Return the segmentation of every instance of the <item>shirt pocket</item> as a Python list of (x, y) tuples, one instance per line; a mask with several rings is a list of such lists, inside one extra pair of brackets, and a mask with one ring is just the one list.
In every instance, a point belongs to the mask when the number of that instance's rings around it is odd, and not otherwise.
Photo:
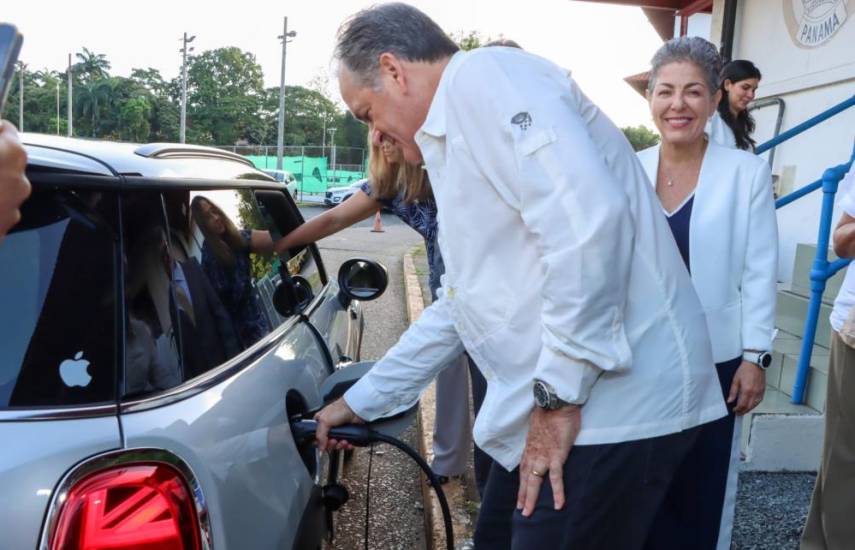
[(534, 154), (541, 149), (557, 141), (557, 135), (555, 131), (550, 125), (546, 127), (539, 127), (523, 130), (513, 127), (511, 132), (514, 138), (515, 151), (518, 157), (528, 157)]

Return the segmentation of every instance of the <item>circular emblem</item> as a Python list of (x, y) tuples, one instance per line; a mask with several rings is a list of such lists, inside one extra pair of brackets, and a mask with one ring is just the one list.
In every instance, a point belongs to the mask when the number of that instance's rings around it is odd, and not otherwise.
[(821, 45), (830, 40), (845, 22), (849, 14), (849, 3), (853, 0), (784, 0), (784, 10), (791, 35), (797, 45), (807, 48), (813, 48)]

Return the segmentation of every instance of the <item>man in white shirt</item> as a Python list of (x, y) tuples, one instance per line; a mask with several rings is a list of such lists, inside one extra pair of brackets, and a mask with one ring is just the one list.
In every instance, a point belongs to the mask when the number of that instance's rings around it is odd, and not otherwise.
[(565, 70), (516, 48), (485, 48), (463, 54), (428, 16), (405, 4), (385, 4), (360, 12), (341, 26), (336, 53), (342, 96), (355, 116), (371, 125), (379, 138), (396, 140), (410, 164), (425, 162), (438, 206), (440, 248), (447, 267), (439, 297), (382, 360), (340, 400), (318, 413), (320, 449), (345, 448), (348, 443), (327, 439), (329, 426), (386, 416), (412, 404), (442, 364), (465, 349), (485, 375), (489, 388), (473, 432), (478, 445), (496, 460), (487, 483), (474, 542), (479, 549), (517, 547), (642, 548), (673, 477), (696, 438), (696, 426), (724, 416), (725, 409), (716, 377), (703, 313), (657, 200), (624, 135), (581, 93)]

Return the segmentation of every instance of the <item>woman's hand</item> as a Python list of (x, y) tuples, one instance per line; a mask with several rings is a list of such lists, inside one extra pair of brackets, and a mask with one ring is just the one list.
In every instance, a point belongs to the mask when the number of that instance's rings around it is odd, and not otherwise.
[(727, 401), (728, 404), (736, 403), (733, 410), (736, 415), (741, 416), (747, 413), (753, 409), (762, 401), (765, 390), (765, 371), (755, 364), (748, 361), (743, 360), (736, 372), (733, 379)]

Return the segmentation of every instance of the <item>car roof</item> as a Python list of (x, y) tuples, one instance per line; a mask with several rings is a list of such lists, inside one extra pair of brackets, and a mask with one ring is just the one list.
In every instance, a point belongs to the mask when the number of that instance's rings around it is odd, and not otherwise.
[(227, 151), (210, 147), (181, 144), (160, 143), (142, 144), (73, 138), (30, 133), (22, 133), (21, 138), (28, 155), (28, 169), (41, 168), (62, 172), (70, 172), (103, 176), (112, 176), (117, 174), (141, 176), (148, 178), (168, 178), (253, 179), (271, 181), (270, 176), (255, 168), (249, 159)]

